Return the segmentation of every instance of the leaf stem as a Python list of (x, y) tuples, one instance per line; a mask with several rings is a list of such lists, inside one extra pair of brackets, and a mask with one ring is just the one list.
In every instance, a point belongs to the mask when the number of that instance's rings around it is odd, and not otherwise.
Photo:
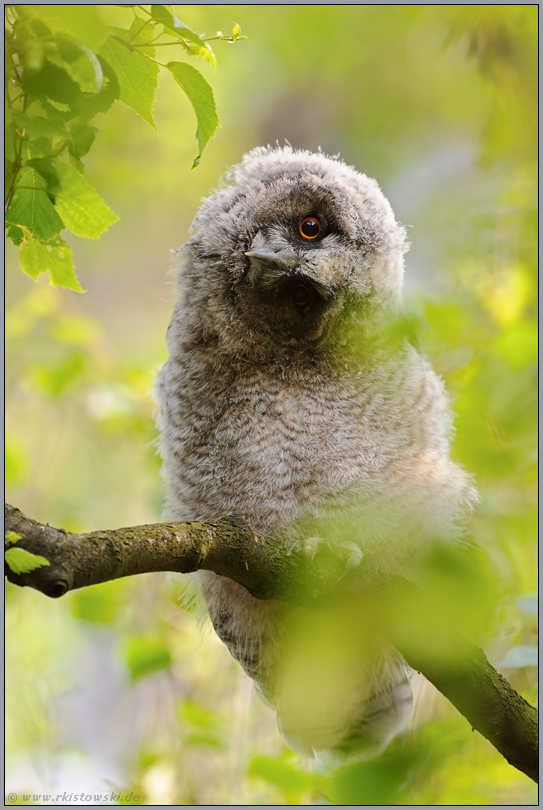
[[(133, 39), (137, 37), (144, 28), (145, 28), (149, 21), (145, 20), (142, 25), (130, 38), (129, 42), (131, 43)], [(139, 18), (135, 17), (137, 18), (135, 19), (141, 19)]]
[[(139, 51), (136, 46), (131, 44), (117, 35), (113, 34), (111, 36), (123, 44), (132, 52), (136, 52), (162, 67), (166, 67), (166, 65), (160, 62), (147, 54), (143, 51)], [(141, 47), (147, 47), (145, 46), (138, 46)]]

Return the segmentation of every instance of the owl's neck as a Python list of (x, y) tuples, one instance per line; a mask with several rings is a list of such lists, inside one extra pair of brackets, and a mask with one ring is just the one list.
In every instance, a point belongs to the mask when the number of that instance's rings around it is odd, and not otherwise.
[(341, 318), (334, 324), (334, 328), (318, 345), (305, 343), (301, 340), (279, 343), (264, 333), (251, 332), (247, 327), (243, 329), (235, 320), (228, 323), (222, 322), (218, 328), (202, 317), (190, 317), (186, 311), (180, 309), (175, 313), (170, 326), (168, 343), (172, 353), (192, 365), (191, 358), (229, 386), (233, 378), (260, 371), (272, 374), (286, 383), (295, 383), (313, 376), (341, 378), (359, 378), (366, 374), (374, 375), (378, 369), (400, 369), (404, 365), (410, 336), (406, 319), (396, 313), (389, 313), (387, 318), (377, 318), (370, 308), (346, 307)]

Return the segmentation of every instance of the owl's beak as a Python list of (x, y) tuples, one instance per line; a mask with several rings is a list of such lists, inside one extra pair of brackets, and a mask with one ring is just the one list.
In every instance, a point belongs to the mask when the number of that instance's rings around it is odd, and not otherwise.
[(292, 270), (299, 266), (300, 262), (300, 257), (293, 252), (286, 250), (275, 252), (267, 248), (261, 248), (263, 249), (245, 252), (245, 255), (251, 258), (254, 258), (269, 266), (275, 266), (281, 270), (288, 271)]

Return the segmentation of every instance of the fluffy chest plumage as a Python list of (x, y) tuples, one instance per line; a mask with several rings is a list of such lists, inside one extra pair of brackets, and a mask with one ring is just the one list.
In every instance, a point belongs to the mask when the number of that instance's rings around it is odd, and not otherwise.
[(171, 470), (170, 480), (178, 481), (183, 490), (176, 493), (176, 502), (190, 503), (190, 516), (185, 512), (182, 517), (211, 518), (231, 513), (242, 516), (257, 530), (271, 530), (278, 522), (295, 518), (311, 505), (358, 482), (371, 482), (386, 465), (397, 442), (383, 441), (384, 425), (366, 414), (375, 404), (354, 387), (337, 380), (325, 380), (317, 375), (301, 384), (256, 370), (225, 379), (213, 398), (208, 397), (203, 409), (200, 385), (171, 386), (166, 402), (166, 414), (174, 427), (175, 451), (168, 464)]

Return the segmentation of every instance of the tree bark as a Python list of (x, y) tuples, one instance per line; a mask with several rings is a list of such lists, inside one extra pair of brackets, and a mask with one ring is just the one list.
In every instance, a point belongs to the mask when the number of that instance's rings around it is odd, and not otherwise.
[(344, 564), (330, 553), (318, 552), (310, 567), (304, 554), (279, 547), (270, 539), (254, 533), (240, 518), (228, 517), (217, 521), (157, 524), (79, 534), (69, 533), (27, 518), (16, 508), (5, 505), (6, 530), (21, 536), (16, 546), (46, 558), (51, 564), (17, 576), (7, 566), (7, 577), (13, 584), (32, 587), (51, 597), (57, 598), (74, 589), (140, 573), (164, 571), (187, 573), (205, 569), (234, 580), (259, 599), (278, 599), (315, 610), (321, 610), (344, 601), (355, 621), (365, 616), (378, 617), (379, 630), (403, 655), (410, 666), (422, 673), (511, 764), (538, 782), (538, 730), (536, 709), (526, 702), (491, 665), (481, 649), (467, 641), (440, 612), (431, 609), (422, 589), (399, 577), (389, 577), (378, 582), (368, 577), (362, 565), (345, 575)]

